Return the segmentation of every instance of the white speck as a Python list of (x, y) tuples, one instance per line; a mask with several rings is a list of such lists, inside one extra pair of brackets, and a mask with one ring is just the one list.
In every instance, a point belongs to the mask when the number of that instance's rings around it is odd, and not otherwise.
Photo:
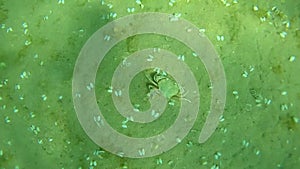
[(114, 95), (118, 97), (122, 95), (122, 91), (120, 90), (115, 90), (114, 94), (116, 94)]
[(243, 71), (243, 72), (242, 76), (246, 78), (249, 76), (249, 75), (247, 71)]
[(58, 4), (64, 4), (64, 0), (58, 0)]
[(36, 136), (40, 131), (39, 127), (35, 126), (36, 125), (32, 125), (31, 124), (30, 129)]
[(108, 35), (105, 35), (104, 38), (105, 41), (108, 41), (112, 38)]
[(87, 86), (86, 85), (87, 90), (91, 91), (94, 87), (94, 84), (90, 82)]
[(221, 131), (223, 131), (223, 133), (225, 133), (229, 130), (228, 129), (223, 127), (222, 126)]
[(38, 54), (34, 54), (33, 58), (36, 59), (38, 58)]
[(75, 97), (80, 98), (81, 96), (81, 94), (80, 93), (76, 93), (75, 96)]
[(23, 22), (22, 25), (23, 28), (27, 28), (28, 26), (29, 25), (25, 22)]
[(91, 160), (90, 163), (90, 167), (88, 168), (92, 168), (96, 166), (97, 166), (97, 162), (93, 160)]
[(160, 114), (154, 110), (151, 111), (151, 116), (155, 118), (158, 118)]
[(126, 129), (127, 128), (129, 127), (125, 124), (122, 124), (122, 128)]
[(113, 5), (109, 3), (108, 5), (107, 3), (107, 7), (110, 9), (114, 8), (113, 7)]
[(109, 88), (107, 90), (108, 93), (112, 93), (113, 89), (112, 85), (111, 87), (110, 85)]
[(220, 37), (222, 42), (223, 40), (224, 42), (224, 38), (225, 39), (223, 35)]
[(114, 93), (117, 97), (118, 95), (119, 97), (117, 89)]
[(233, 95), (237, 95), (238, 93), (238, 91), (233, 91)]
[(8, 33), (13, 31), (14, 30), (10, 27), (8, 27), (6, 31)]
[(243, 139), (242, 144), (244, 147), (248, 147), (250, 143), (248, 141), (244, 140)]
[(20, 85), (18, 84), (15, 85), (15, 90), (20, 90)]
[(284, 31), (280, 33), (280, 35), (283, 39), (284, 38), (287, 36), (287, 32)]
[(271, 10), (274, 11), (278, 11), (278, 8), (275, 6), (273, 6)]
[(296, 123), (299, 123), (300, 121), (300, 119), (296, 117), (293, 117), (293, 121)]
[(94, 120), (96, 123), (98, 127), (100, 127), (104, 125), (103, 121), (100, 115), (96, 116), (94, 116)]
[(122, 124), (126, 124), (129, 120), (129, 118), (126, 118), (123, 122), (122, 120)]
[(4, 79), (2, 82), (3, 85), (7, 85), (8, 83), (8, 79)]
[(36, 115), (32, 112), (29, 113), (30, 118), (34, 118), (35, 116)]
[(140, 0), (136, 0), (136, 2), (138, 5), (142, 4)]
[(48, 20), (49, 18), (47, 15), (43, 17), (44, 21)]
[(62, 100), (63, 98), (62, 94), (61, 96), (58, 97), (59, 100)]
[(222, 116), (224, 115), (220, 116), (219, 121), (222, 122), (225, 120), (224, 116)]
[(38, 139), (38, 144), (43, 144), (43, 140), (42, 139)]
[(250, 65), (249, 67), (249, 71), (252, 72), (255, 70), (254, 66)]
[(125, 153), (123, 152), (119, 152), (116, 154), (120, 157), (124, 157)]
[(159, 48), (153, 48), (153, 52), (160, 52), (161, 49)]
[(131, 13), (135, 12), (135, 8), (133, 7), (131, 8), (127, 8), (127, 12), (130, 13)]
[(100, 0), (100, 3), (101, 5), (105, 5), (105, 1), (104, 0)]
[(174, 106), (175, 104), (176, 103), (172, 100), (171, 100), (167, 103), (171, 106)]
[(161, 165), (163, 162), (164, 161), (160, 158), (159, 157), (156, 161), (157, 166), (158, 165)]
[(170, 4), (168, 5), (172, 7), (176, 1), (177, 0), (170, 0), (168, 4)]
[(260, 21), (263, 22), (267, 21), (266, 20), (266, 17), (262, 16), (264, 17), (260, 17)]
[(11, 121), (9, 117), (7, 115), (4, 120), (6, 124), (7, 123), (10, 123)]
[(220, 152), (216, 152), (214, 155), (215, 159), (218, 160), (221, 156), (222, 154)]
[(272, 101), (273, 100), (269, 99), (265, 98), (264, 101), (266, 105), (270, 105)]
[(5, 29), (6, 25), (5, 24), (1, 24), (1, 29)]
[(286, 28), (289, 28), (290, 26), (290, 22), (286, 22)]
[(129, 62), (127, 62), (127, 58), (125, 57), (122, 62), (122, 65), (127, 66), (127, 67), (131, 65), (131, 63)]
[(216, 164), (215, 164), (210, 168), (213, 169), (219, 169), (219, 166)]
[(20, 75), (21, 80), (22, 79), (27, 78), (25, 79), (29, 78), (30, 74), (30, 72), (23, 71)]
[(14, 106), (13, 111), (15, 113), (17, 113), (19, 110), (15, 107), (17, 106)]
[(32, 42), (30, 40), (26, 40), (24, 44), (27, 46), (31, 44)]
[(47, 96), (44, 94), (41, 96), (43, 101), (46, 101), (47, 100)]
[(193, 146), (193, 142), (191, 141), (187, 141), (189, 142), (185, 145), (188, 147), (192, 147)]
[(289, 57), (289, 61), (292, 62), (294, 62), (296, 60), (296, 56), (293, 55)]
[(254, 7), (253, 5), (253, 10), (255, 11), (259, 11), (257, 10), (259, 9), (257, 5), (255, 5)]
[(283, 91), (282, 90), (281, 95), (287, 95), (287, 91)]
[(141, 149), (139, 149), (138, 152), (140, 156), (144, 156), (145, 154), (145, 149), (143, 148)]
[(179, 55), (177, 59), (183, 61), (185, 60), (185, 56), (183, 55)]
[(147, 60), (148, 62), (153, 61), (154, 56), (149, 54)]
[(173, 21), (178, 21), (181, 16), (181, 13), (174, 13), (172, 16), (171, 15), (169, 20), (172, 22)]
[(24, 31), (23, 31), (26, 36), (28, 33), (28, 29), (24, 29)]
[(192, 32), (193, 29), (191, 28), (186, 28), (186, 32)]
[(181, 143), (182, 140), (178, 137), (177, 136), (176, 141), (177, 143)]
[(136, 0), (136, 2), (141, 8), (142, 10), (144, 7), (144, 6), (140, 0)]
[(90, 82), (89, 84), (91, 88), (94, 88), (94, 84)]
[(140, 112), (139, 108), (135, 107), (134, 106), (133, 111), (138, 112)]
[(199, 31), (201, 33), (205, 33), (206, 29), (202, 28), (200, 28)]
[(117, 13), (113, 12), (112, 11), (109, 15), (111, 16), (109, 17), (116, 18), (117, 17)]
[(281, 111), (289, 110), (288, 109), (288, 105), (286, 104), (281, 104), (280, 107)]
[(225, 37), (222, 35), (217, 35), (217, 41), (224, 41)]

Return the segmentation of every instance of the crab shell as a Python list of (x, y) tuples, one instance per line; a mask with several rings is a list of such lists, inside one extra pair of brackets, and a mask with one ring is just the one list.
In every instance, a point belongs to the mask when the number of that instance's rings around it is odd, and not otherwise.
[(159, 89), (166, 98), (169, 99), (180, 94), (180, 90), (179, 87), (176, 82), (175, 82), (169, 78), (163, 75), (156, 74), (153, 76), (153, 80), (151, 80), (152, 83), (155, 88)]

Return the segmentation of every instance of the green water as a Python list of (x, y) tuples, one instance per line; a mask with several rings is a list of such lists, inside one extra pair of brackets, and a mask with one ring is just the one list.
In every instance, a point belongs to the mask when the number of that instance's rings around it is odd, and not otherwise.
[[(174, 3), (168, 4), (172, 1), (142, 0), (143, 9), (133, 0), (106, 0), (102, 5), (100, 0), (76, 0), (54, 1), (46, 0), (34, 1), (0, 0), (0, 161), (0, 168), (67, 168), (105, 168), (109, 169), (120, 168), (164, 168), (168, 169), (219, 168), (279, 168), (296, 169), (300, 164), (300, 103), (300, 79), (297, 74), (300, 70), (300, 1), (286, 0), (262, 1), (245, 1), (197, 0), (178, 0)], [(86, 135), (77, 119), (72, 100), (72, 77), (76, 59), (83, 45), (94, 32), (107, 23), (123, 16), (143, 12), (181, 13), (181, 17), (203, 29), (219, 53), (225, 70), (227, 83), (227, 97), (224, 118), (211, 138), (203, 144), (198, 143), (199, 133), (206, 117), (210, 104), (209, 78), (203, 64), (195, 59), (187, 47), (173, 39), (154, 35), (138, 35), (123, 41), (112, 49), (105, 57), (99, 68), (96, 80), (96, 93), (99, 105), (109, 123), (118, 131), (129, 136), (142, 137), (154, 135), (163, 131), (174, 121), (178, 113), (179, 100), (175, 100), (175, 106), (168, 106), (161, 118), (154, 122), (145, 125), (129, 122), (127, 130), (121, 127), (124, 118), (116, 113), (108, 89), (114, 70), (125, 57), (134, 52), (147, 47), (157, 47), (169, 50), (178, 55), (186, 55), (185, 61), (194, 73), (198, 81), (201, 103), (197, 121), (189, 134), (176, 147), (158, 156), (138, 159), (122, 158), (105, 151), (98, 146)], [(133, 102), (140, 105), (142, 109), (150, 105), (144, 99), (148, 91), (146, 86), (147, 80), (143, 75), (137, 75), (132, 82), (130, 92)], [(134, 12), (128, 12), (127, 8), (135, 8)]]

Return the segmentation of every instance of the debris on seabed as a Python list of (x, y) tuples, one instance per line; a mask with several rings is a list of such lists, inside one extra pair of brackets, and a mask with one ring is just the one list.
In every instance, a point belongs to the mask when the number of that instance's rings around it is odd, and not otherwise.
[(135, 8), (133, 7), (128, 7), (127, 10), (128, 13), (132, 13), (135, 12)]
[(284, 31), (280, 33), (281, 38), (285, 38), (287, 36), (287, 32)]
[(217, 41), (224, 41), (225, 39), (224, 35), (217, 35)]
[(161, 165), (163, 162), (164, 161), (160, 158), (159, 157), (156, 161), (157, 166), (158, 165)]
[(234, 95), (235, 99), (239, 99), (238, 91), (235, 90), (231, 93)]
[(177, 1), (175, 0), (170, 0), (168, 4), (170, 5), (168, 6), (172, 6), (171, 7), (175, 5), (173, 4)]
[(63, 5), (64, 4), (64, 0), (58, 0), (58, 4), (62, 4)]
[(170, 20), (171, 22), (176, 21), (178, 21), (181, 16), (181, 13), (174, 13), (170, 18)]
[(250, 143), (248, 143), (250, 142), (244, 139), (242, 142), (242, 144), (246, 149), (248, 147)]
[(296, 60), (296, 56), (293, 55), (289, 57), (289, 61), (292, 62), (294, 62)]
[(221, 156), (222, 154), (220, 152), (216, 152), (214, 155), (215, 159), (218, 160)]
[(254, 5), (253, 7), (253, 11), (258, 11), (259, 9), (257, 5)]

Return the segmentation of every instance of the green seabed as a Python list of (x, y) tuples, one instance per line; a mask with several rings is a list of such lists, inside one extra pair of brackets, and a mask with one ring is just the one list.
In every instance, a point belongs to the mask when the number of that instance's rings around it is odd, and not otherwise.
[[(299, 142), (300, 138), (299, 119), (300, 81), (297, 75), (300, 69), (300, 27), (299, 16), (300, 2), (290, 0), (282, 1), (208, 1), (181, 0), (171, 1), (142, 1), (143, 7), (133, 0), (121, 1), (78, 0), (74, 1), (7, 1), (1, 0), (0, 5), (0, 156), (0, 168), (137, 168), (187, 168), (284, 168), (295, 169), (300, 163)], [(168, 128), (176, 118), (178, 114), (180, 99), (175, 99), (175, 106), (169, 105), (164, 113), (157, 121), (146, 125), (127, 122), (127, 128), (122, 128), (123, 117), (117, 114), (108, 90), (114, 70), (127, 56), (136, 51), (150, 47), (166, 49), (178, 55), (185, 55), (185, 60), (198, 80), (200, 96), (200, 109), (197, 120), (189, 134), (174, 148), (158, 156), (138, 159), (122, 158), (105, 151), (91, 141), (82, 128), (76, 116), (72, 100), (72, 79), (75, 62), (82, 47), (92, 34), (107, 23), (123, 16), (143, 12), (161, 12), (179, 15), (204, 31), (220, 55), (226, 75), (227, 87), (227, 97), (224, 116), (215, 132), (209, 140), (203, 144), (198, 143), (199, 134), (210, 106), (210, 87), (209, 78), (203, 64), (195, 59), (188, 47), (171, 38), (157, 35), (139, 35), (128, 38), (117, 45), (106, 55), (98, 70), (95, 86), (98, 103), (109, 123), (118, 131), (129, 136), (144, 137), (154, 135)], [(146, 85), (148, 81), (141, 73), (133, 79), (130, 89), (130, 94), (133, 104), (139, 105), (141, 109), (146, 109), (150, 106), (146, 99), (148, 90)]]

